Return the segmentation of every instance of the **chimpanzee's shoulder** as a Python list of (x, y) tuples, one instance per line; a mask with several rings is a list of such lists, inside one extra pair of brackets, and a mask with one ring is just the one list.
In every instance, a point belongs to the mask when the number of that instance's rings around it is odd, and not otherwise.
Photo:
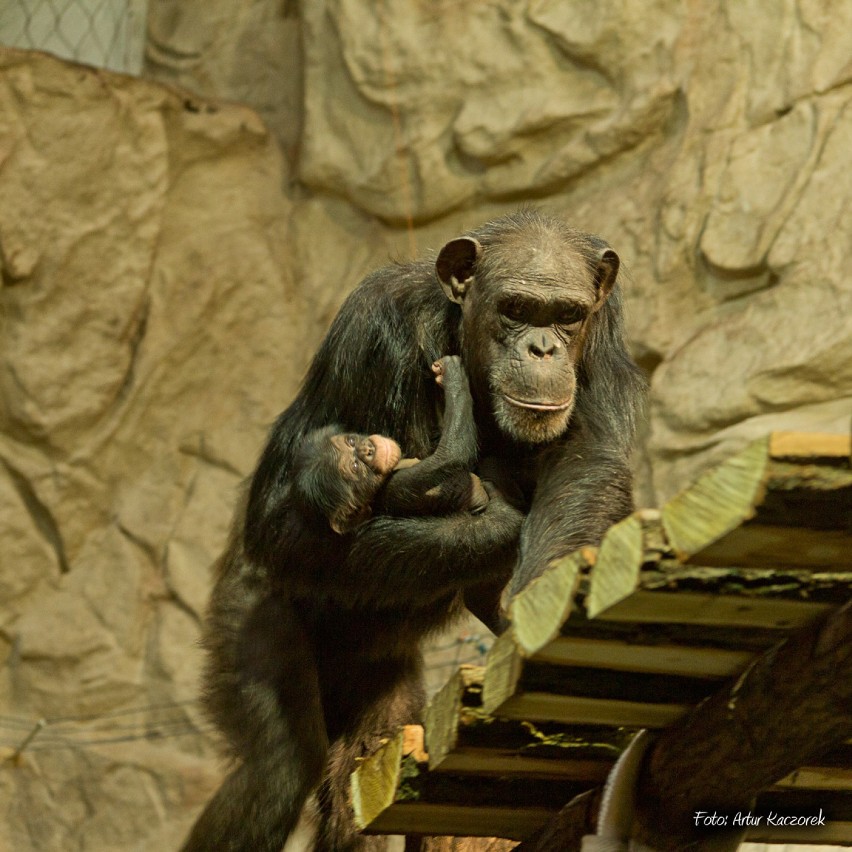
[(404, 263), (393, 263), (374, 271), (365, 277), (354, 289), (344, 303), (341, 312), (347, 321), (371, 317), (374, 321), (380, 319), (395, 324), (399, 322), (418, 322), (435, 317), (443, 317), (446, 311), (446, 300), (435, 275), (434, 258), (426, 258)]

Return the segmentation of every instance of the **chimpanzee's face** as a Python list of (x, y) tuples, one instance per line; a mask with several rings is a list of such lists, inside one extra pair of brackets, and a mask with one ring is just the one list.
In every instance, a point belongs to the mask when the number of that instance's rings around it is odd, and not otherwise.
[(291, 498), (293, 505), (308, 514), (324, 516), (337, 533), (349, 532), (372, 515), (372, 501), (400, 460), (401, 451), (396, 442), (380, 435), (364, 435), (342, 432), (337, 425), (331, 424), (306, 434), (295, 457), (292, 473)]
[[(444, 248), (463, 243), (449, 252), (457, 271), (449, 271), (448, 294), (461, 291), (457, 300), (462, 306), (462, 350), (474, 397), (488, 406), (500, 431), (514, 440), (527, 443), (548, 443), (566, 430), (576, 401), (577, 371), (587, 327), (605, 300), (617, 275), (618, 259), (610, 249), (601, 254), (597, 273), (581, 251), (567, 240), (531, 240), (528, 235), (518, 235), (518, 239), (484, 249), (469, 238), (454, 241)], [(439, 275), (448, 271), (438, 260)]]
[(391, 439), (380, 435), (365, 436), (353, 433), (333, 435), (329, 440), (337, 453), (337, 465), (342, 477), (354, 483), (375, 484), (374, 492), (392, 471), (401, 458), (401, 450), (397, 443)]

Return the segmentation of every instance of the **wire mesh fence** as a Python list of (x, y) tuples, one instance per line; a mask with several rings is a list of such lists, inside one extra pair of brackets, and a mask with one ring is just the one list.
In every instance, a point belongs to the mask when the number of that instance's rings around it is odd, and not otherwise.
[[(212, 723), (199, 720), (197, 713), (199, 702), (196, 697), (183, 700), (145, 705), (97, 713), (43, 717), (0, 714), (0, 762), (21, 759), (25, 753), (64, 750), (77, 750), (106, 745), (119, 747), (123, 744), (144, 740), (149, 742), (178, 737), (206, 738), (215, 734)], [(482, 664), (494, 638), (490, 633), (471, 629), (462, 631), (459, 635), (440, 637), (424, 649), (425, 684), (428, 695), (433, 695), (465, 663)]]
[(0, 44), (21, 48), (47, 51), (60, 57), (118, 71), (138, 74), (142, 65), (148, 0), (0, 0)]

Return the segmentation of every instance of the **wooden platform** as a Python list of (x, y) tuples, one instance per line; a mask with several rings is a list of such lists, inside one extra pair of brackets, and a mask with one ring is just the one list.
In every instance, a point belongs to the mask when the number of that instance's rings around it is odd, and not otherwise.
[[(371, 832), (530, 838), (573, 798), (602, 784), (616, 758), (638, 728), (662, 729), (653, 782), (666, 787), (667, 758), (697, 712), (711, 744), (717, 736), (720, 750), (736, 742), (737, 704), (738, 687), (752, 715), (758, 693), (754, 678), (771, 678), (772, 707), (783, 707), (788, 719), (756, 719), (751, 735), (767, 737), (772, 763), (753, 768), (755, 778), (766, 778), (753, 811), (824, 812), (829, 819), (824, 829), (776, 829), (764, 824), (749, 830), (749, 840), (852, 844), (852, 638), (848, 603), (852, 597), (852, 475), (849, 437), (777, 434), (756, 442), (709, 473), (659, 511), (640, 511), (613, 527), (598, 548), (589, 548), (560, 560), (511, 602), (511, 628), (495, 642), (484, 669), (462, 669), (432, 701), (425, 720), (425, 755), (412, 731), (399, 735), (353, 774), (353, 797), (360, 826)], [(584, 800), (583, 832), (593, 829), (595, 811), (593, 794)], [(748, 766), (733, 770), (730, 784), (739, 784)], [(785, 693), (785, 674), (797, 668), (795, 681)], [(816, 646), (830, 656), (810, 664)], [(748, 760), (760, 762), (752, 746)]]

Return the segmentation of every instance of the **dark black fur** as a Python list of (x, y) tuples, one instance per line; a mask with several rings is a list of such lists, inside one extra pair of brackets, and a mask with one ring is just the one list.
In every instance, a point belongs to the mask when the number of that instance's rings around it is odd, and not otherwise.
[(516, 591), (541, 574), (553, 559), (600, 539), (605, 529), (632, 510), (629, 458), (645, 384), (625, 348), (616, 256), (602, 240), (573, 230), (561, 222), (528, 210), (490, 223), (447, 245), (437, 257), (381, 269), (364, 280), (345, 302), (314, 359), (300, 393), (275, 424), (252, 481), (245, 512), (240, 513), (212, 600), (208, 630), (210, 707), (241, 761), (203, 817), (187, 848), (278, 849), (295, 822), (301, 802), (326, 769), (321, 795), (324, 818), (318, 849), (339, 851), (356, 846), (345, 797), (351, 760), (419, 707), (419, 641), (459, 607), (459, 589), (479, 580), (487, 583), (467, 600), (490, 624), (498, 623), (496, 592), (512, 571), (501, 571), (512, 552), (505, 502), (494, 498), (481, 516), (452, 515), (442, 518), (377, 517), (345, 540), (325, 528), (294, 524), (289, 496), (297, 450), (307, 433), (333, 422), (358, 433), (376, 432), (396, 438), (406, 456), (428, 457), (440, 438), (438, 395), (430, 365), (443, 354), (460, 354), (469, 375), (480, 448), (495, 476), (512, 485), (525, 516), (510, 591)]
[[(464, 306), (449, 300), (440, 288), (433, 258), (381, 269), (366, 278), (346, 300), (313, 361), (302, 389), (274, 426), (251, 485), (244, 540), (251, 559), (274, 570), (281, 541), (278, 518), (290, 475), (294, 449), (309, 430), (336, 421), (357, 432), (373, 431), (395, 437), (406, 456), (428, 456), (437, 441), (436, 389), (429, 366), (442, 355), (460, 353), (470, 376), (482, 455), (496, 459), (523, 491), (529, 512), (521, 535), (521, 555), (512, 579), (511, 591), (517, 591), (542, 572), (553, 559), (586, 544), (598, 542), (606, 528), (632, 511), (630, 459), (638, 416), (644, 399), (645, 382), (625, 346), (620, 288), (615, 284), (603, 305), (589, 317), (582, 332), (582, 349), (570, 370), (576, 378), (573, 413), (561, 435), (537, 444), (508, 435), (495, 421), (492, 392), (476, 365), (488, 338), (481, 325), (462, 322)], [(530, 247), (545, 252), (561, 251), (580, 260), (585, 269), (572, 268), (561, 280), (544, 282), (548, 287), (593, 288), (599, 274), (601, 257), (612, 250), (599, 238), (575, 231), (562, 222), (533, 211), (523, 211), (491, 222), (469, 233), (482, 245), (482, 255), (474, 265), (472, 291), (490, 285), (497, 289), (518, 278), (540, 279), (535, 270), (526, 276)], [(364, 377), (369, 376), (369, 393), (364, 391)]]
[[(459, 357), (442, 359), (445, 411), (442, 436), (434, 453), (413, 467), (393, 473), (375, 499), (378, 515), (346, 535), (331, 534), (329, 520), (341, 502), (352, 499), (352, 488), (342, 483), (329, 428), (311, 432), (294, 453), (293, 481), (285, 485), (275, 512), (275, 560), (271, 562), (246, 555), (240, 518), (220, 570), (208, 613), (205, 641), (209, 654), (206, 675), (207, 709), (226, 739), (237, 764), (198, 820), (184, 850), (279, 850), (295, 825), (307, 796), (319, 785), (321, 820), (316, 849), (337, 852), (378, 844), (355, 834), (348, 801), (349, 777), (355, 761), (401, 724), (416, 719), (422, 704), (420, 641), (431, 631), (441, 627), (462, 610), (461, 592), (467, 585), (502, 574), (501, 565), (513, 562), (522, 516), (493, 491), (480, 515), (468, 513), (470, 468), (476, 461), (476, 434), (470, 392)], [(434, 508), (449, 513), (439, 517), (422, 515)]]

